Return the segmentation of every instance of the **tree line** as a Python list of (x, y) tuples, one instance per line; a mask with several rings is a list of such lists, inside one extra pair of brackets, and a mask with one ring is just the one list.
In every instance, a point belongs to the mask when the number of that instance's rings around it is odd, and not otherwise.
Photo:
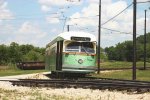
[[(36, 47), (32, 45), (27, 44), (25, 45), (20, 45), (14, 42), (13, 41), (10, 45), (6, 45), (2, 44), (0, 46), (0, 65), (4, 64), (20, 62), (21, 61), (44, 61), (45, 57), (45, 48)], [(101, 48), (101, 60), (108, 60), (125, 61), (132, 61), (133, 55), (133, 45), (132, 41), (124, 41), (126, 42), (119, 43), (115, 46), (106, 47), (105, 49)], [(144, 35), (140, 35), (142, 36), (137, 37), (137, 60), (139, 61), (143, 61), (144, 57)], [(148, 33), (147, 36), (147, 61), (149, 61), (150, 63), (150, 33)]]
[(45, 48), (33, 47), (35, 46), (27, 44), (25, 45), (20, 45), (14, 42), (12, 42), (9, 46), (5, 45), (4, 44), (0, 45), (0, 65), (4, 64), (13, 63), (19, 62), (22, 61), (44, 61)]
[[(133, 57), (133, 42), (131, 41), (126, 41), (122, 43), (119, 43), (115, 46), (106, 47), (105, 50), (105, 52), (108, 58), (108, 60), (124, 61), (132, 61)], [(137, 52), (137, 61), (143, 61), (144, 57), (144, 35), (140, 35), (142, 36), (137, 37), (136, 42), (137, 40), (137, 50), (136, 48)], [(147, 39), (146, 43), (147, 47), (146, 50), (147, 48), (147, 61), (150, 62), (150, 33), (147, 33)]]

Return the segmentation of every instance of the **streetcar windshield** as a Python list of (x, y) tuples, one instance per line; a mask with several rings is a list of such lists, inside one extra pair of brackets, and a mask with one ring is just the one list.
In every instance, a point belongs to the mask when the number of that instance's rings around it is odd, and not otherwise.
[(66, 51), (79, 52), (79, 48), (80, 44), (79, 42), (72, 42), (68, 44), (66, 48)]
[(91, 53), (95, 53), (95, 52), (94, 48), (93, 43), (89, 42), (82, 42), (81, 45), (81, 52)]
[(73, 52), (80, 52), (91, 53), (95, 53), (94, 44), (91, 42), (73, 42), (69, 43), (66, 47), (66, 51)]

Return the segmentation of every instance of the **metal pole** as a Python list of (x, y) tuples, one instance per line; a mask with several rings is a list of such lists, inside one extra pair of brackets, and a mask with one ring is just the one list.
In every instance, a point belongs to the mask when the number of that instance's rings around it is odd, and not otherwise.
[(65, 27), (67, 19), (67, 17), (65, 17), (63, 28), (62, 32), (64, 32)]
[(145, 17), (144, 30), (144, 70), (146, 70), (146, 40), (147, 42), (146, 37), (146, 11), (148, 10), (145, 10)]
[(135, 0), (133, 0), (133, 69), (132, 67), (133, 71), (133, 74), (132, 79), (135, 80), (136, 80), (136, 5), (137, 1)]
[(98, 72), (97, 72), (99, 75), (100, 71), (100, 45), (101, 31), (101, 0), (99, 0), (99, 26), (98, 39), (98, 52), (97, 50), (98, 56)]
[(70, 31), (69, 28), (70, 28), (68, 24), (67, 27), (67, 31), (69, 32)]

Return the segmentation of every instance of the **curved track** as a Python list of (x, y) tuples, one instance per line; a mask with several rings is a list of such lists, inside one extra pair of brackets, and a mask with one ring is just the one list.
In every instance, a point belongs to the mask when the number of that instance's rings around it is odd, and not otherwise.
[(140, 92), (149, 92), (150, 90), (150, 82), (140, 81), (123, 80), (120, 80), (116, 79), (118, 80), (108, 79), (48, 79), (50, 80), (44, 79), (19, 79), (21, 80), (17, 80), (9, 81), (14, 85), (20, 86), (37, 87), (46, 87), (63, 88), (71, 88), (69, 87), (78, 88), (83, 88), (98, 89), (102, 89), (119, 90), (125, 90), (130, 91), (132, 91), (130, 92), (135, 91), (139, 93)]

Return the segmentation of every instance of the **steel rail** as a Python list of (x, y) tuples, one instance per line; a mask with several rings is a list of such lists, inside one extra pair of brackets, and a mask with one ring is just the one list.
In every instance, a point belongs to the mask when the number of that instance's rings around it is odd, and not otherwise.
[(83, 88), (100, 89), (108, 89), (125, 90), (129, 90), (140, 91), (140, 92), (144, 90), (144, 91), (149, 92), (150, 90), (150, 82), (140, 81), (123, 80), (104, 79), (96, 79), (86, 80), (82, 79), (78, 80), (70, 79), (48, 79), (50, 80), (44, 79), (21, 79), (19, 80), (15, 80), (9, 81), (14, 85), (22, 86), (35, 87), (48, 87), (63, 88), (70, 87), (79, 88)]
[(25, 80), (27, 79), (21, 79), (22, 82), (26, 81), (24, 82), (29, 82), (33, 83), (31, 82), (35, 83), (33, 82), (42, 83), (40, 82), (45, 83), (67, 83), (65, 84), (70, 83), (82, 83), (86, 84), (87, 83), (91, 83), (92, 81), (93, 84), (98, 83), (109, 83), (120, 84), (129, 85), (127, 84), (133, 85), (131, 84), (136, 85), (141, 85), (141, 86), (145, 85), (149, 85), (150, 87), (150, 82), (144, 81), (138, 81), (124, 80), (115, 79), (103, 78), (99, 78), (95, 79), (97, 78), (94, 79), (90, 78), (92, 79), (88, 78), (90, 79), (85, 78), (87, 79), (77, 79), (79, 80), (72, 79), (74, 80), (68, 79), (62, 79), (64, 80), (60, 79), (62, 80), (58, 79), (46, 80), (40, 79), (36, 80), (38, 79), (31, 79)]

